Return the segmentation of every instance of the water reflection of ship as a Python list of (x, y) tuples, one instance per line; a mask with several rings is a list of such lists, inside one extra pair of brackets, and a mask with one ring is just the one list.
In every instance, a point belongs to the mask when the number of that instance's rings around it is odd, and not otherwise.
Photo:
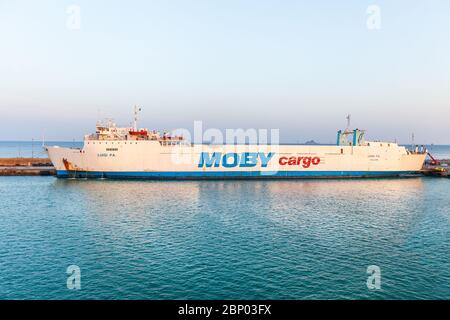
[[(84, 205), (88, 211), (98, 216), (100, 220), (106, 223), (111, 223), (116, 219), (120, 219), (126, 217), (133, 220), (142, 220), (142, 225), (152, 225), (151, 221), (164, 211), (165, 208), (169, 209), (173, 206), (178, 206), (178, 210), (189, 217), (189, 206), (195, 206), (199, 198), (199, 187), (197, 183), (193, 181), (185, 181), (181, 183), (152, 181), (128, 181), (108, 180), (104, 181), (94, 180), (65, 180), (57, 179), (54, 183), (57, 187), (67, 191), (80, 193), (82, 198), (86, 200), (79, 204)], [(185, 203), (185, 207), (179, 207), (181, 203)]]
[[(361, 241), (390, 241), (394, 244), (408, 241), (409, 230), (417, 227), (421, 222), (421, 217), (417, 216), (417, 212), (425, 212), (424, 180), (420, 178), (410, 178), (406, 179), (374, 179), (370, 180), (322, 181), (309, 181), (293, 184), (289, 182), (267, 183), (268, 193), (267, 208), (264, 212), (266, 218), (271, 220), (277, 226), (285, 228), (292, 228), (310, 235), (313, 239), (317, 234), (330, 234), (329, 238), (317, 238), (318, 243), (333, 241), (345, 245), (345, 240), (349, 241), (357, 239)], [(334, 247), (331, 243), (325, 244)], [(394, 229), (400, 227), (404, 230)]]
[(207, 232), (202, 237), (207, 236), (210, 226), (215, 230), (238, 230), (237, 221), (256, 220), (251, 228), (262, 228), (269, 238), (273, 230), (284, 230), (287, 235), (301, 233), (305, 237), (309, 237), (318, 245), (331, 248), (356, 240), (364, 242), (377, 241), (388, 241), (394, 244), (407, 242), (410, 229), (416, 228), (421, 222), (420, 212), (425, 212), (423, 190), (425, 181), (420, 178), (402, 179), (340, 180), (276, 181), (195, 181), (173, 182), (107, 181), (54, 180), (59, 190), (67, 188), (67, 193), (79, 193), (84, 200), (78, 204), (85, 207), (84, 223), (99, 227), (109, 237), (115, 237), (115, 233), (122, 233), (124, 239), (131, 238), (154, 243), (163, 233), (166, 238), (172, 238), (164, 231), (173, 228), (185, 233), (187, 228), (193, 232)]

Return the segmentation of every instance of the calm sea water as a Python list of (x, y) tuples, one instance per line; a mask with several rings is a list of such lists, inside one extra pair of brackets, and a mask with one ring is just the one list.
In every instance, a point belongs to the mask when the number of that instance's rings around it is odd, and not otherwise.
[[(47, 156), (45, 152), (42, 147), (42, 142), (38, 141), (0, 141), (0, 157), (45, 157)], [(439, 159), (450, 159), (450, 145), (429, 145), (427, 147), (430, 153), (434, 156)], [(83, 143), (78, 141), (70, 141), (60, 142), (50, 141), (46, 141), (45, 144), (50, 146), (53, 145), (57, 145), (63, 147), (82, 147)], [(411, 146), (406, 146), (409, 148)]]
[[(172, 182), (84, 180), (59, 180), (52, 177), (0, 177), (0, 298), (20, 299), (259, 299), (450, 299), (450, 179), (439, 178), (297, 181), (206, 181)], [(371, 291), (366, 287), (368, 265), (378, 265), (381, 270), (381, 290)], [(81, 290), (68, 290), (66, 268), (74, 264), (81, 268)]]

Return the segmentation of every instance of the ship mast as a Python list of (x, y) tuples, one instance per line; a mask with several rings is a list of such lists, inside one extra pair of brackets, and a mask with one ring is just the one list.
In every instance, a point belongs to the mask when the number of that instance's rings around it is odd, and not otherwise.
[(137, 126), (138, 116), (138, 112), (142, 111), (141, 110), (141, 108), (135, 105), (134, 108), (134, 124), (133, 128), (136, 133), (138, 130)]
[(351, 116), (349, 113), (346, 118), (347, 120), (347, 127), (345, 131), (345, 132), (349, 132), (350, 130), (351, 120)]

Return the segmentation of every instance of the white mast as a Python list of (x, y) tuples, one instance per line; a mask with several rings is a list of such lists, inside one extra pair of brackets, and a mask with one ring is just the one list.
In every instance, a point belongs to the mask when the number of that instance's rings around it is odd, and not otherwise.
[(133, 128), (136, 133), (138, 130), (137, 126), (138, 116), (138, 112), (141, 111), (141, 108), (135, 105), (134, 110), (134, 128)]
[(43, 128), (42, 133), (42, 147), (45, 148), (45, 131)]
[(346, 118), (347, 120), (347, 127), (345, 131), (348, 132), (350, 130), (351, 120), (351, 116), (349, 113)]

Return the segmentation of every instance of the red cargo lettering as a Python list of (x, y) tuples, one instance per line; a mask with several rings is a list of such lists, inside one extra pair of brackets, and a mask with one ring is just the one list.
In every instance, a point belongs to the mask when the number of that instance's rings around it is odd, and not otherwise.
[(300, 165), (304, 168), (308, 168), (312, 165), (318, 165), (321, 161), (319, 157), (297, 157), (294, 156), (290, 157), (280, 157), (279, 160), (279, 164), (283, 166), (286, 165), (292, 166), (293, 165)]

